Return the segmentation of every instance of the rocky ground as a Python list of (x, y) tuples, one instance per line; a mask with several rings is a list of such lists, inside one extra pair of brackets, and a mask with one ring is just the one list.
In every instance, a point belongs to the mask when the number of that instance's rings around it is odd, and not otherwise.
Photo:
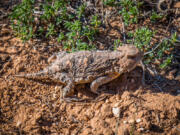
[[(55, 52), (62, 50), (61, 47), (51, 42), (45, 42), (31, 41), (24, 43), (13, 35), (6, 17), (1, 20), (0, 43), (0, 134), (4, 135), (11, 134), (50, 134), (54, 135), (58, 134), (65, 135), (138, 135), (142, 134), (145, 135), (180, 135), (180, 77), (177, 75), (178, 69), (174, 69), (161, 75), (161, 81), (147, 73), (145, 75), (145, 84), (142, 83), (142, 76), (143, 72), (141, 67), (138, 67), (128, 74), (124, 74), (114, 81), (101, 87), (100, 89), (101, 95), (95, 100), (80, 102), (66, 102), (60, 101), (60, 93), (51, 82), (47, 83), (40, 83), (20, 78), (16, 78), (11, 75), (22, 73), (30, 73), (38, 71), (49, 65), (47, 59)], [(89, 85), (85, 86), (77, 86), (77, 90), (76, 95), (80, 98), (85, 99), (95, 97), (89, 93)], [(113, 26), (118, 26), (119, 24), (115, 21), (110, 24)], [(158, 30), (162, 31), (165, 26), (161, 26)], [(111, 33), (118, 35), (112, 31), (108, 34), (111, 35)], [(148, 23), (147, 19), (144, 23)]]

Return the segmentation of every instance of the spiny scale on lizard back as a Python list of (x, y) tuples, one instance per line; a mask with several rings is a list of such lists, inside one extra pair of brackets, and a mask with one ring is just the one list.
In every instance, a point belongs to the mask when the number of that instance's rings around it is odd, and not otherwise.
[(57, 54), (57, 56), (54, 62), (48, 67), (43, 70), (36, 73), (21, 75), (14, 75), (17, 77), (23, 77), (28, 78), (35, 77), (50, 76), (55, 73), (58, 72), (65, 72), (69, 74), (74, 78), (81, 77), (85, 78), (86, 77), (91, 76), (98, 77), (109, 73), (110, 72), (120, 72), (131, 71), (137, 64), (140, 60), (142, 58), (142, 54), (136, 47), (132, 46), (122, 46), (118, 48), (117, 47), (117, 51), (81, 51), (73, 53), (67, 53), (63, 52), (59, 54)]

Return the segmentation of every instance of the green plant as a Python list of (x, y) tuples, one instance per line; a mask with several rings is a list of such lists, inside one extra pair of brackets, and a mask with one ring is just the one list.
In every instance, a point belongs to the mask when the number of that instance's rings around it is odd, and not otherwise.
[(177, 32), (173, 33), (170, 40), (169, 41), (173, 44), (178, 41), (177, 36)]
[(12, 14), (10, 16), (12, 29), (16, 30), (15, 31), (15, 35), (19, 37), (21, 37), (21, 39), (25, 41), (26, 40), (30, 40), (28, 39), (33, 38), (34, 32), (33, 28), (34, 26), (34, 22), (33, 9), (32, 11), (34, 4), (34, 0), (23, 0), (22, 3), (14, 8)]
[[(118, 11), (119, 9), (119, 12), (122, 16), (123, 21), (126, 26), (130, 25), (128, 24), (137, 23), (138, 21), (138, 17), (140, 13), (139, 8), (142, 4), (143, 2), (136, 1), (132, 0), (119, 0), (121, 1), (113, 0), (103, 0), (103, 4), (106, 6), (118, 7), (117, 8)], [(119, 8), (120, 6), (120, 10)]]
[(54, 24), (50, 23), (48, 26), (47, 30), (46, 37), (52, 36), (56, 34), (55, 28)]
[[(141, 27), (143, 28), (139, 28), (134, 31), (136, 32), (129, 32), (128, 35), (130, 39), (127, 40), (128, 43), (133, 44), (142, 51), (145, 52), (146, 52), (150, 51), (152, 47), (151, 42), (152, 39), (155, 33), (153, 32), (149, 29), (145, 27)], [(148, 63), (152, 62), (152, 60), (154, 56), (153, 57), (152, 53), (150, 53), (144, 57), (144, 63), (148, 64)]]
[(150, 15), (150, 19), (153, 23), (154, 22), (158, 20), (163, 18), (163, 15), (156, 13), (158, 12), (153, 11), (151, 17)]
[(145, 55), (144, 56), (144, 60), (143, 60), (145, 64), (156, 64), (158, 61), (158, 67), (161, 68), (167, 68), (171, 63), (173, 58), (173, 54), (171, 53), (174, 49), (173, 43), (176, 42), (176, 33), (172, 35), (173, 36), (169, 39), (163, 39), (161, 42), (157, 43), (152, 43), (151, 41), (153, 37), (155, 34), (156, 33), (146, 27), (141, 27), (143, 28), (136, 29), (136, 31), (134, 32), (130, 32), (128, 35), (130, 39), (129, 38), (128, 43), (134, 44), (137, 47), (142, 51), (143, 51)]
[(85, 50), (94, 48), (93, 42), (95, 36), (98, 31), (100, 25), (100, 21), (98, 19), (98, 15), (85, 14), (86, 4), (80, 4), (79, 7), (75, 8), (74, 11), (68, 9), (71, 3), (65, 0), (45, 0), (42, 4), (42, 2), (38, 3), (38, 1), (30, 0), (23, 0), (22, 3), (15, 7), (11, 15), (10, 16), (12, 24), (12, 27), (18, 37), (19, 36), (24, 42), (32, 38), (39, 38), (37, 37), (52, 39), (50, 38), (54, 38), (60, 43), (64, 46), (65, 49), (70, 50)]
[(122, 41), (121, 43), (120, 39), (116, 39), (118, 40), (114, 40), (114, 50), (115, 50), (119, 47), (117, 46), (122, 46)]
[(171, 39), (164, 39), (160, 44), (156, 57), (156, 59), (160, 61), (161, 65), (160, 63), (160, 68), (162, 69), (166, 68), (172, 63), (173, 55), (172, 50), (173, 52), (174, 48), (173, 43), (174, 43), (172, 38), (174, 37), (172, 35)]
[(168, 56), (165, 60), (164, 60), (162, 64), (160, 64), (160, 68), (163, 69), (167, 68), (171, 63), (173, 58), (173, 55)]
[(126, 26), (133, 23), (137, 23), (138, 21), (138, 17), (140, 13), (139, 12), (139, 7), (140, 7), (142, 3), (140, 2), (135, 1), (131, 0), (122, 0), (120, 1), (121, 9), (119, 12), (122, 16), (124, 23)]
[(135, 132), (136, 128), (135, 123), (132, 123), (130, 126), (130, 128), (129, 135), (135, 135)]
[(146, 27), (141, 27), (143, 28), (136, 29), (136, 30), (133, 35), (134, 41), (133, 41), (135, 46), (139, 48), (145, 52), (149, 50), (150, 47), (151, 49), (151, 45), (150, 43), (154, 34), (156, 33), (152, 31)]
[[(67, 48), (72, 48), (73, 51), (80, 50), (89, 50), (94, 48), (94, 45), (92, 45), (92, 41), (95, 39), (93, 37), (97, 31), (97, 27), (101, 24), (97, 21), (97, 16), (93, 16), (92, 19), (91, 24), (90, 22), (91, 26), (92, 27), (86, 26), (82, 26), (82, 25), (80, 21), (81, 20), (76, 20), (76, 21), (72, 23), (71, 22), (67, 22), (66, 21), (65, 26), (70, 32), (69, 32), (66, 34), (67, 40), (64, 46), (67, 50)], [(89, 45), (87, 43), (83, 42), (84, 39), (85, 41), (87, 37)]]
[(98, 27), (100, 26), (101, 22), (102, 21), (98, 20), (98, 16), (97, 15), (93, 15), (90, 23), (95, 30), (97, 31)]
[(117, 0), (103, 0), (103, 4), (107, 6), (115, 6), (117, 2)]
[(64, 37), (65, 39), (64, 33), (61, 32), (58, 37), (57, 40), (59, 43), (63, 41)]
[(87, 5), (83, 4), (78, 8), (77, 13), (78, 20), (79, 18), (80, 20), (83, 15), (84, 17), (85, 8), (86, 10), (86, 6)]

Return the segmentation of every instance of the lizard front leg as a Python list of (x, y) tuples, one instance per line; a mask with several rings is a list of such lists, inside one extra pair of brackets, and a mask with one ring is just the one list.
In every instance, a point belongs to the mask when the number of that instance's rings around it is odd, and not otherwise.
[(74, 93), (74, 85), (75, 87), (73, 79), (66, 73), (56, 73), (54, 77), (55, 78), (59, 80), (59, 81), (65, 85), (66, 86), (62, 89), (61, 96), (63, 98), (64, 98), (70, 95), (70, 94)]
[(96, 79), (92, 82), (90, 88), (91, 86), (91, 91), (94, 93), (98, 94), (97, 90), (100, 86), (109, 82), (117, 78), (119, 75), (118, 73), (113, 73), (115, 74), (108, 74), (110, 75), (100, 77)]

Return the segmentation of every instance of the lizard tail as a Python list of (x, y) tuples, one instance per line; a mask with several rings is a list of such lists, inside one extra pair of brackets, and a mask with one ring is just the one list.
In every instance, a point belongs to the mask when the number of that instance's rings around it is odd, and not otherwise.
[(40, 71), (36, 73), (26, 74), (24, 74), (20, 75), (22, 74), (18, 75), (13, 75), (14, 77), (27, 78), (32, 78), (44, 76), (48, 74), (49, 73), (45, 70), (41, 70), (43, 71)]

